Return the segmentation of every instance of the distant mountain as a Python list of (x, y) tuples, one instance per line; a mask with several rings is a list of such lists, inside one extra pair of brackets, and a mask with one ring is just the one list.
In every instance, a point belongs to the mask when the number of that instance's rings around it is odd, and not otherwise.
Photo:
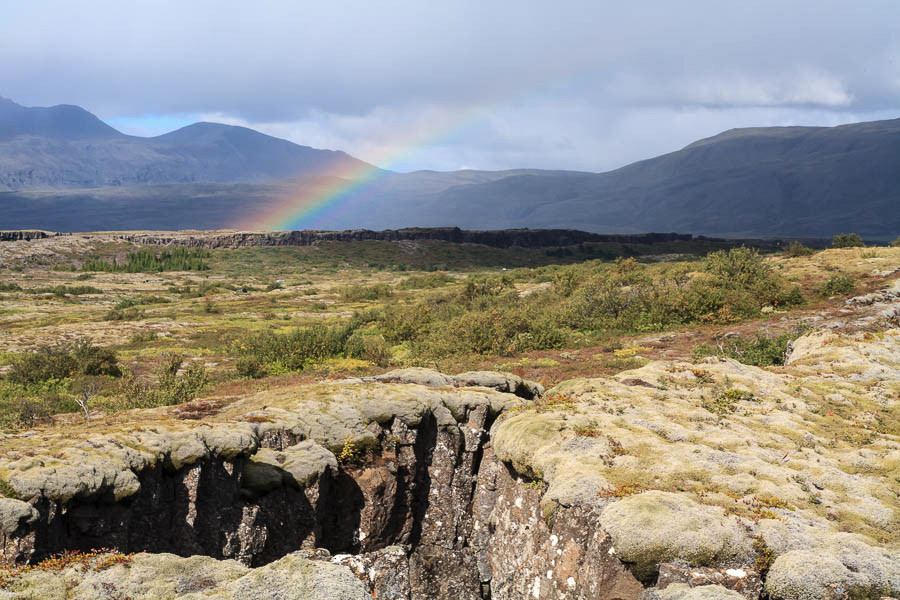
[(302, 175), (337, 175), (372, 167), (340, 151), (318, 150), (262, 134), (251, 129), (212, 123), (197, 123), (158, 137), (146, 138), (124, 135), (80, 107), (63, 105), (46, 108), (27, 108), (5, 99), (0, 99), (0, 190), (55, 189), (202, 182), (259, 182)]
[(829, 236), (838, 231), (854, 231), (881, 238), (900, 235), (900, 119), (830, 127), (784, 127), (737, 129), (695, 142), (681, 150), (605, 173), (559, 176), (534, 174), (516, 175), (489, 182), (446, 189), (418, 207), (417, 226), (454, 223), (462, 227), (577, 226), (585, 230), (609, 232), (676, 231), (733, 236)]
[(386, 171), (358, 186), (346, 186), (348, 173), (369, 172), (367, 164), (341, 152), (311, 149), (244, 128), (201, 122), (155, 138), (125, 136), (79, 107), (26, 108), (0, 99), (0, 191), (0, 229), (35, 227), (57, 230), (217, 228), (238, 227), (256, 215), (284, 211), (285, 203), (311, 198), (329, 198), (332, 190), (348, 188), (333, 211), (321, 211), (310, 225), (319, 228), (395, 228), (409, 226), (457, 226), (468, 228), (557, 227), (612, 233), (671, 231), (735, 237), (828, 237), (840, 231), (854, 231), (873, 239), (892, 239), (900, 233), (900, 119), (830, 127), (780, 127), (735, 129), (693, 143), (680, 150), (605, 173), (535, 170), (390, 173)]

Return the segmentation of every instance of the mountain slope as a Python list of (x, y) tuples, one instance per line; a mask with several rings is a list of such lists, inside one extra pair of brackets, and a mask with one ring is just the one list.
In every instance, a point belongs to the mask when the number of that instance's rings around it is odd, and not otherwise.
[(582, 228), (595, 231), (682, 231), (726, 235), (794, 235), (827, 236), (838, 230), (854, 230), (884, 237), (900, 233), (900, 119), (827, 128), (812, 127), (736, 129), (694, 143), (676, 152), (636, 163), (611, 172), (562, 178), (550, 175), (519, 175), (481, 184), (454, 187), (438, 194), (420, 209), (428, 218), (415, 224), (437, 224), (454, 220), (459, 226), (558, 226), (571, 225), (575, 215)]
[(104, 123), (88, 112), (73, 106), (59, 106), (48, 108), (26, 108), (7, 100), (0, 100), (0, 189), (15, 190), (206, 182), (258, 182), (301, 175), (337, 175), (369, 169), (370, 165), (339, 151), (319, 150), (295, 144), (245, 128), (212, 123), (198, 123), (158, 137), (144, 138), (124, 135)]
[(781, 127), (734, 129), (693, 143), (680, 150), (604, 173), (534, 170), (382, 173), (361, 185), (347, 186), (346, 180), (373, 167), (341, 152), (311, 149), (245, 128), (201, 122), (152, 139), (123, 135), (79, 107), (26, 108), (0, 98), (0, 192), (0, 229), (34, 227), (61, 230), (236, 227), (257, 221), (256, 214), (299, 214), (310, 198), (337, 210), (318, 210), (314, 221), (301, 223), (315, 228), (396, 228), (410, 226), (458, 226), (468, 228), (554, 227), (613, 233), (672, 231), (736, 237), (767, 236), (827, 237), (841, 231), (854, 231), (875, 239), (892, 239), (900, 233), (900, 119), (830, 127)]

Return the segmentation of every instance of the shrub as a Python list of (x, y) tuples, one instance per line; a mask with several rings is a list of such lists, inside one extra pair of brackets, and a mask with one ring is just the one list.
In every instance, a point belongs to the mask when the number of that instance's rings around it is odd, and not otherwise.
[(861, 247), (865, 246), (864, 242), (858, 234), (854, 233), (842, 233), (833, 236), (832, 244), (832, 248), (838, 248)]
[(79, 286), (72, 286), (58, 285), (56, 286), (49, 286), (27, 289), (26, 292), (33, 294), (52, 294), (58, 297), (64, 297), (70, 295), (103, 294), (102, 290), (92, 286), (81, 285)]
[(820, 291), (822, 295), (827, 296), (843, 295), (851, 293), (854, 290), (855, 286), (853, 279), (843, 274), (837, 274), (832, 276), (821, 286)]
[(814, 251), (796, 240), (791, 242), (785, 250), (785, 255), (788, 257), (800, 257), (812, 255)]
[(727, 341), (717, 346), (702, 344), (696, 347), (693, 354), (695, 359), (707, 356), (722, 356), (732, 358), (744, 364), (756, 366), (764, 366), (783, 365), (790, 342), (802, 335), (802, 331), (793, 331), (771, 338), (761, 335), (748, 339), (737, 337)]
[(19, 285), (14, 283), (10, 284), (0, 282), (0, 292), (22, 291), (22, 289)]
[(487, 297), (495, 297), (513, 288), (513, 283), (511, 278), (507, 276), (479, 275), (471, 275), (465, 281), (464, 287), (461, 293), (461, 299), (468, 304), (480, 298)]
[(267, 373), (265, 367), (256, 356), (243, 356), (238, 358), (235, 365), (236, 370), (239, 376), (254, 379), (263, 378)]
[(126, 272), (131, 273), (148, 272), (208, 270), (209, 268), (204, 259), (210, 258), (210, 251), (203, 249), (179, 247), (162, 251), (158, 254), (152, 249), (144, 248), (128, 255), (128, 263), (120, 265), (115, 259), (111, 262), (96, 258), (91, 259), (82, 264), (82, 271)]
[(154, 385), (136, 378), (131, 378), (123, 382), (120, 389), (122, 399), (118, 408), (124, 409), (133, 408), (148, 408), (178, 404), (186, 402), (195, 398), (207, 383), (207, 374), (204, 366), (198, 363), (192, 363), (179, 375), (183, 362), (183, 357), (179, 355), (167, 355), (157, 373), (157, 383)]
[(33, 384), (53, 379), (60, 380), (77, 374), (88, 375), (103, 375), (116, 377), (121, 375), (116, 356), (112, 349), (95, 346), (88, 340), (82, 339), (74, 342), (42, 347), (35, 351), (26, 354), (15, 361), (7, 379), (14, 383)]
[(104, 320), (109, 321), (128, 321), (141, 320), (145, 318), (146, 314), (138, 309), (131, 308), (123, 310), (112, 309), (104, 315)]
[(408, 277), (397, 285), (398, 289), (404, 290), (417, 289), (428, 289), (441, 287), (450, 282), (454, 281), (454, 278), (443, 272), (435, 272), (421, 275), (413, 275)]
[(345, 354), (349, 357), (358, 358), (372, 362), (380, 366), (387, 366), (393, 357), (389, 346), (382, 336), (373, 334), (369, 332), (355, 331), (348, 339), (345, 345)]
[(900, 247), (900, 236), (899, 236), (894, 240), (889, 244), (893, 247)]
[(758, 250), (742, 246), (725, 251), (719, 251), (711, 253), (707, 257), (705, 270), (721, 285), (749, 288), (768, 278), (770, 270), (759, 254)]
[(339, 289), (339, 293), (343, 301), (349, 301), (376, 300), (382, 298), (389, 297), (393, 294), (390, 286), (386, 284), (373, 284), (371, 285), (356, 285), (346, 286)]

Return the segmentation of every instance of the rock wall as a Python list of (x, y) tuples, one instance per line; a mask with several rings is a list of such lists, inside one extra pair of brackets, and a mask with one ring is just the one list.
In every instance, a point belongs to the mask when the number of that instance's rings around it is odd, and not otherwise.
[(39, 230), (0, 230), (0, 242), (7, 241), (26, 241), (34, 239), (42, 239), (64, 235), (71, 235)]
[(121, 234), (116, 238), (141, 244), (164, 245), (210, 248), (236, 248), (252, 246), (307, 246), (330, 241), (350, 242), (359, 241), (410, 241), (433, 240), (457, 243), (471, 243), (503, 248), (515, 246), (533, 248), (566, 246), (589, 242), (601, 242), (649, 244), (693, 239), (692, 234), (656, 233), (628, 235), (604, 235), (574, 230), (556, 229), (464, 230), (454, 227), (441, 228), (416, 228), (376, 231), (362, 229), (341, 231), (320, 231), (310, 230), (263, 233), (256, 232), (210, 233), (175, 233)]

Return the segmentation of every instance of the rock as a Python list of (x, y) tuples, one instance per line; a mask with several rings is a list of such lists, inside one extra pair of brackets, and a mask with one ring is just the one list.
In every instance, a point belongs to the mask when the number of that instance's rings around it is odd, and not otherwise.
[(133, 600), (215, 599), (226, 600), (292, 600), (302, 598), (327, 598), (331, 600), (372, 600), (362, 582), (347, 568), (325, 562), (310, 561), (297, 555), (290, 555), (263, 567), (250, 569), (232, 560), (218, 561), (208, 557), (198, 556), (183, 558), (168, 554), (137, 554), (126, 567), (117, 563), (102, 569), (72, 567), (61, 570), (31, 570), (15, 577), (15, 583), (0, 590), (0, 599), (22, 599), (39, 598), (48, 599), (95, 600), (99, 598), (129, 598)]
[(367, 590), (371, 597), (381, 600), (410, 600), (410, 588), (408, 555), (408, 548), (400, 546), (390, 546), (381, 550), (358, 555), (341, 555), (331, 558), (332, 562), (349, 568), (366, 586)]
[(879, 598), (883, 596), (897, 596), (900, 592), (900, 552), (874, 548), (856, 541), (844, 541), (843, 544), (817, 550), (794, 550), (781, 555), (773, 562), (766, 579), (765, 590), (773, 600), (819, 600), (823, 598)]
[(659, 491), (649, 491), (617, 501), (604, 510), (600, 517), (600, 523), (613, 539), (615, 552), (621, 560), (629, 564), (637, 578), (646, 581), (656, 576), (660, 563), (681, 560), (692, 566), (738, 566), (749, 563), (752, 553), (749, 539), (738, 523), (724, 515), (721, 509), (701, 505), (683, 495)]
[(543, 514), (540, 490), (526, 485), (524, 481), (516, 480), (505, 467), (496, 472), (496, 504), (491, 516), (492, 532), (487, 556), (490, 566), (490, 590), (492, 599), (502, 600), (566, 598), (580, 600), (630, 600), (638, 598), (644, 588), (621, 563), (612, 549), (612, 539), (598, 524), (598, 510), (583, 506), (558, 508), (549, 525)]
[(656, 589), (663, 590), (672, 585), (684, 583), (692, 587), (711, 585), (717, 585), (739, 593), (747, 600), (758, 600), (764, 586), (759, 572), (749, 568), (717, 569), (705, 567), (691, 567), (684, 564), (674, 563), (661, 563), (659, 567), (659, 575), (656, 585)]
[(654, 593), (652, 596), (659, 600), (743, 600), (743, 596), (720, 585), (702, 585), (696, 587), (681, 583), (676, 583)]
[(39, 517), (39, 513), (31, 504), (15, 499), (0, 497), (0, 526), (4, 535), (13, 536), (21, 527), (35, 522)]

